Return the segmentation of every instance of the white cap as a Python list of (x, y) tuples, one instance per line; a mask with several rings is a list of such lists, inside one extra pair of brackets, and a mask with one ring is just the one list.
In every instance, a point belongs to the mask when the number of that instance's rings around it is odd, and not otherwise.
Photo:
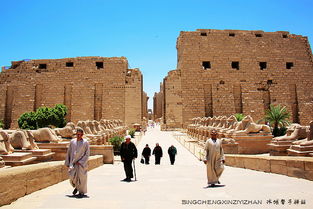
[(129, 135), (125, 136), (125, 139), (129, 138), (130, 139), (132, 138), (130, 137), (132, 136)]

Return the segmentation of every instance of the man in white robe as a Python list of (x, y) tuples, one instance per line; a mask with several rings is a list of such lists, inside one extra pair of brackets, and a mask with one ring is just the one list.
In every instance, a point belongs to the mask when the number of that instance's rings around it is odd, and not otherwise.
[(210, 185), (214, 188), (215, 184), (220, 183), (219, 179), (224, 169), (225, 158), (222, 146), (222, 142), (221, 140), (217, 138), (217, 131), (213, 129), (211, 132), (211, 138), (209, 138), (206, 142), (204, 152), (205, 150), (204, 160), (203, 160), (207, 167), (207, 175), (208, 185)]
[(69, 173), (70, 181), (71, 185), (75, 188), (72, 195), (76, 195), (78, 191), (79, 192), (78, 197), (84, 197), (84, 196), (87, 192), (87, 168), (88, 160), (90, 152), (89, 143), (87, 140), (82, 138), (84, 133), (82, 129), (78, 128), (76, 132), (77, 139), (72, 139), (69, 145), (65, 162), (65, 164), (69, 169)]

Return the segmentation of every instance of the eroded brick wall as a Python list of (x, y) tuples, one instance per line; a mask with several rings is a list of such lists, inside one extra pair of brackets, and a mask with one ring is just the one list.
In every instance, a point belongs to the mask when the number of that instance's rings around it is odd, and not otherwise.
[(164, 99), (163, 94), (163, 83), (160, 83), (160, 90), (157, 94), (156, 92), (153, 99), (153, 107), (154, 119), (157, 119), (162, 117), (163, 115), (163, 108), (164, 104), (163, 103)]
[(127, 124), (132, 124), (137, 123), (141, 124), (141, 120), (143, 116), (142, 113), (143, 112), (142, 107), (143, 109), (142, 100), (143, 96), (142, 85), (142, 75), (139, 69), (129, 69), (127, 73), (126, 79), (125, 92), (125, 120)]
[[(180, 119), (184, 125), (188, 124), (192, 118), (197, 117), (220, 115), (228, 115), (236, 113), (250, 114), (256, 121), (263, 118), (265, 109), (271, 104), (280, 104), (286, 106), (290, 113), (292, 122), (299, 122), (306, 126), (313, 117), (313, 84), (312, 77), (313, 73), (312, 54), (307, 37), (296, 35), (283, 31), (272, 32), (256, 31), (199, 29), (191, 32), (181, 32), (177, 40), (177, 50), (178, 56), (177, 71), (180, 75), (181, 83), (173, 86), (181, 89), (181, 97), (175, 97), (169, 98), (168, 88), (165, 88), (165, 104), (167, 109), (181, 108), (176, 103), (182, 102), (182, 110), (180, 118), (171, 123), (179, 123)], [(169, 116), (165, 114), (165, 122)]]
[(181, 127), (181, 126), (183, 122), (183, 117), (182, 113), (183, 109), (182, 92), (181, 83), (182, 85), (180, 71), (176, 70), (174, 70), (169, 72), (167, 77), (165, 78), (163, 82), (164, 86), (163, 85), (164, 91), (164, 115), (164, 119), (163, 123), (166, 124), (166, 128), (174, 128)]
[[(142, 78), (139, 69), (134, 73), (127, 74), (128, 71), (133, 72), (133, 70), (128, 68), (128, 63), (126, 57), (115, 57), (111, 58), (99, 57), (79, 57), (75, 58), (40, 60), (33, 60), (13, 62), (10, 69), (4, 70), (0, 73), (0, 93), (1, 97), (0, 116), (5, 123), (6, 127), (17, 128), (17, 120), (21, 114), (27, 111), (33, 111), (42, 106), (52, 107), (56, 104), (64, 104), (69, 108), (68, 121), (89, 120), (104, 118), (107, 119), (120, 119), (124, 121), (135, 122), (141, 122), (141, 104)], [(133, 111), (133, 109), (138, 109), (139, 113), (128, 116), (125, 112)], [(126, 80), (131, 80), (128, 85)], [(125, 97), (126, 92), (130, 97)], [(134, 99), (139, 102), (133, 102)], [(127, 107), (124, 103), (128, 103)]]
[(148, 117), (148, 103), (149, 97), (148, 97), (146, 92), (143, 92), (142, 101), (143, 101), (142, 104), (142, 112), (143, 118), (147, 119)]

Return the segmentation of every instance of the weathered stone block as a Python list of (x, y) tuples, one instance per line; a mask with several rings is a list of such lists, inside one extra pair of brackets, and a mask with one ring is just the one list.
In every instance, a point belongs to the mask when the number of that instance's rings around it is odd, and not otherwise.
[(282, 165), (271, 165), (271, 172), (273, 173), (287, 175), (287, 167)]
[(61, 177), (62, 182), (63, 181), (69, 178), (68, 169), (64, 164), (61, 169), (61, 175), (60, 173)]
[(26, 169), (27, 175), (27, 189), (26, 193), (29, 194), (33, 192), (57, 183), (61, 181), (61, 170), (63, 165), (57, 164), (59, 165), (52, 164), (46, 163), (48, 164), (37, 164), (30, 168)]
[(270, 162), (270, 168), (272, 173), (283, 174), (283, 175), (287, 175), (287, 164), (285, 160), (281, 160), (271, 159)]
[(304, 170), (298, 168), (292, 167), (287, 167), (287, 175), (293, 177), (302, 178), (306, 178), (305, 175)]
[(304, 160), (303, 162), (300, 158), (299, 160), (286, 160), (287, 164), (287, 167), (298, 168), (302, 170), (304, 170)]
[(311, 171), (312, 170), (313, 172), (313, 158), (312, 161), (306, 161), (304, 162), (305, 166), (305, 170)]
[(244, 164), (244, 167), (248, 169), (257, 170), (259, 170), (258, 159), (251, 158), (245, 157), (247, 158), (243, 158), (242, 160)]
[[(0, 206), (4, 205), (9, 204), (19, 198), (25, 196), (26, 192), (26, 185), (24, 184), (2, 184), (1, 182), (0, 186), (2, 187), (3, 191), (0, 192), (1, 196), (0, 201)], [(1, 176), (0, 178), (1, 180)]]
[(225, 159), (225, 164), (229, 166), (233, 166), (236, 167), (236, 158), (232, 156), (226, 156)]
[(91, 145), (90, 148), (91, 155), (102, 155), (103, 157), (103, 163), (108, 164), (113, 164), (114, 162), (114, 157), (113, 146), (111, 145)]
[(236, 167), (245, 168), (245, 167), (243, 159), (244, 158), (236, 157)]
[(258, 170), (266, 172), (270, 172), (271, 170), (270, 164), (270, 160), (266, 159), (258, 159), (257, 164), (258, 162)]
[(311, 170), (308, 170), (304, 171), (305, 180), (306, 179), (313, 181), (313, 171)]
[(234, 144), (223, 144), (222, 146), (225, 154), (238, 154), (238, 144), (236, 143)]
[(270, 158), (270, 161), (271, 165), (281, 165), (286, 166), (287, 164), (285, 159), (279, 158), (281, 159), (277, 158)]

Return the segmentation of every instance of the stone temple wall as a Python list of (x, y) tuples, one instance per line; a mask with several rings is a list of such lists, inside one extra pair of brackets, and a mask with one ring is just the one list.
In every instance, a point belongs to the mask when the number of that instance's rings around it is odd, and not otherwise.
[(162, 117), (164, 103), (162, 102), (164, 101), (163, 94), (163, 83), (160, 83), (160, 92), (154, 94), (153, 101), (153, 109), (154, 119), (158, 119)]
[(181, 76), (180, 71), (174, 70), (169, 72), (167, 77), (165, 78), (163, 82), (164, 86), (164, 105), (163, 122), (165, 125), (165, 127), (169, 129), (174, 128), (178, 128), (182, 126), (183, 119), (182, 116), (182, 108), (181, 108), (183, 104), (181, 87), (182, 82), (181, 81)]
[(17, 120), (21, 114), (27, 111), (35, 111), (38, 107), (43, 106), (53, 107), (56, 104), (65, 104), (69, 109), (67, 119), (75, 123), (79, 120), (120, 119), (129, 124), (141, 121), (141, 107), (142, 77), (141, 72), (137, 69), (128, 69), (128, 60), (124, 57), (114, 57), (110, 58), (102, 57), (79, 57), (75, 58), (34, 60), (12, 62), (12, 66), (8, 69), (2, 68), (0, 75), (0, 119), (4, 121), (6, 127), (17, 128)]
[(143, 91), (142, 98), (142, 102), (143, 100), (142, 105), (142, 114), (143, 118), (147, 119), (148, 117), (148, 103), (149, 97), (148, 97), (146, 92)]
[(165, 80), (170, 80), (179, 75), (180, 83), (172, 87), (181, 89), (181, 96), (169, 98), (169, 90), (164, 81), (166, 99), (165, 100), (165, 122), (169, 119), (168, 110), (176, 109), (177, 114), (181, 111), (181, 115), (176, 115), (175, 122), (185, 125), (191, 122), (191, 118), (198, 117), (220, 115), (227, 115), (238, 113), (249, 114), (256, 120), (263, 118), (265, 110), (269, 108), (270, 104), (280, 104), (286, 106), (291, 115), (292, 122), (298, 122), (306, 126), (313, 117), (313, 66), (311, 49), (307, 37), (291, 34), (284, 31), (270, 32), (258, 31), (197, 29), (197, 31), (187, 32), (181, 32), (177, 40), (178, 63), (175, 75), (168, 75)]

